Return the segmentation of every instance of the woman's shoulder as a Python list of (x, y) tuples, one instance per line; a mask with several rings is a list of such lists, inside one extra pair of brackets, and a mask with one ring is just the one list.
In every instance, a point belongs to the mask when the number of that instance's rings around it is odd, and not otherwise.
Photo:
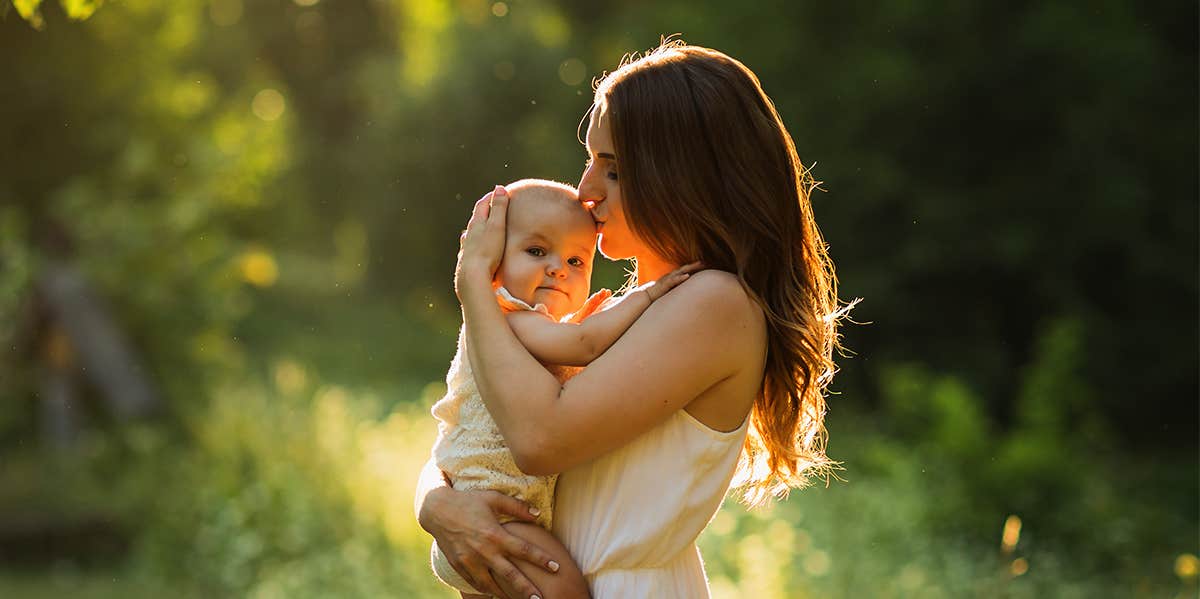
[(740, 316), (761, 315), (761, 309), (735, 274), (715, 269), (707, 269), (693, 274), (673, 291), (679, 293), (678, 299), (696, 304), (707, 312)]
[(720, 338), (728, 349), (743, 348), (745, 343), (759, 344), (766, 331), (766, 319), (761, 307), (744, 287), (736, 275), (723, 271), (710, 269), (694, 273), (686, 280), (654, 303), (651, 308), (660, 314), (671, 313), (683, 317), (689, 330), (708, 339)]

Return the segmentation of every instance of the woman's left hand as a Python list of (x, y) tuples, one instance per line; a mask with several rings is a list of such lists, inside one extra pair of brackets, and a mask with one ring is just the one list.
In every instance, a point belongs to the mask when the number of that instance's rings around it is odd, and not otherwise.
[(455, 291), (461, 301), (464, 292), (478, 284), (486, 284), (489, 292), (492, 279), (503, 257), (505, 238), (506, 214), (509, 197), (506, 189), (502, 186), (496, 186), (495, 190), (481, 198), (475, 205), (466, 229), (460, 237), (460, 249), (455, 274)]

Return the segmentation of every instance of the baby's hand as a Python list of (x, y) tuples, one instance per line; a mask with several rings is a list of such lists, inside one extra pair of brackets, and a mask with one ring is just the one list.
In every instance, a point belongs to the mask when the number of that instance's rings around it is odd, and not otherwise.
[(664, 275), (657, 280), (642, 286), (638, 290), (645, 291), (652, 302), (660, 298), (673, 288), (687, 279), (691, 273), (702, 269), (702, 264), (699, 262), (694, 262), (689, 264), (682, 266)]
[(588, 317), (597, 312), (612, 295), (612, 291), (607, 289), (602, 288), (587, 299), (580, 309), (566, 318), (565, 322), (568, 322), (577, 324)]

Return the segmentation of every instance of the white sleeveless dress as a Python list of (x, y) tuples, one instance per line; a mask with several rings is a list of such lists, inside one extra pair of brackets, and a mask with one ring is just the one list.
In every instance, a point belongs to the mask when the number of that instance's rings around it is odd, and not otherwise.
[(736, 430), (728, 432), (714, 431), (681, 408), (666, 421), (621, 448), (560, 474), (557, 484), (553, 533), (566, 545), (587, 579), (594, 599), (692, 599), (709, 597), (707, 579), (695, 540), (715, 514), (728, 490), (745, 438), (748, 419)]

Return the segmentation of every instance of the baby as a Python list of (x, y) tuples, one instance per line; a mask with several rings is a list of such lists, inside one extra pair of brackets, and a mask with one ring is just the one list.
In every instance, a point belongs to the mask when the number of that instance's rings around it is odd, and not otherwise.
[[(494, 280), (497, 298), (513, 331), (529, 352), (564, 382), (605, 351), (657, 299), (689, 276), (682, 268), (623, 296), (621, 301), (600, 312), (582, 309), (588, 297), (596, 242), (596, 226), (588, 211), (578, 202), (576, 191), (570, 186), (549, 181), (525, 179), (505, 187), (510, 195), (504, 253)], [(433, 448), (433, 459), (456, 490), (495, 490), (523, 500), (538, 512), (537, 523), (548, 532), (551, 527), (556, 476), (529, 476), (520, 471), (479, 394), (467, 356), (463, 329), (447, 377), (447, 394), (431, 408), (440, 432)], [(464, 599), (479, 593), (452, 568), (435, 543), (431, 552), (434, 572), (444, 582), (462, 592)], [(569, 559), (555, 576), (566, 577), (562, 582), (586, 594), (586, 580)], [(536, 540), (540, 546), (560, 555), (569, 555), (560, 542), (547, 533)], [(586, 302), (591, 309), (597, 302)]]

